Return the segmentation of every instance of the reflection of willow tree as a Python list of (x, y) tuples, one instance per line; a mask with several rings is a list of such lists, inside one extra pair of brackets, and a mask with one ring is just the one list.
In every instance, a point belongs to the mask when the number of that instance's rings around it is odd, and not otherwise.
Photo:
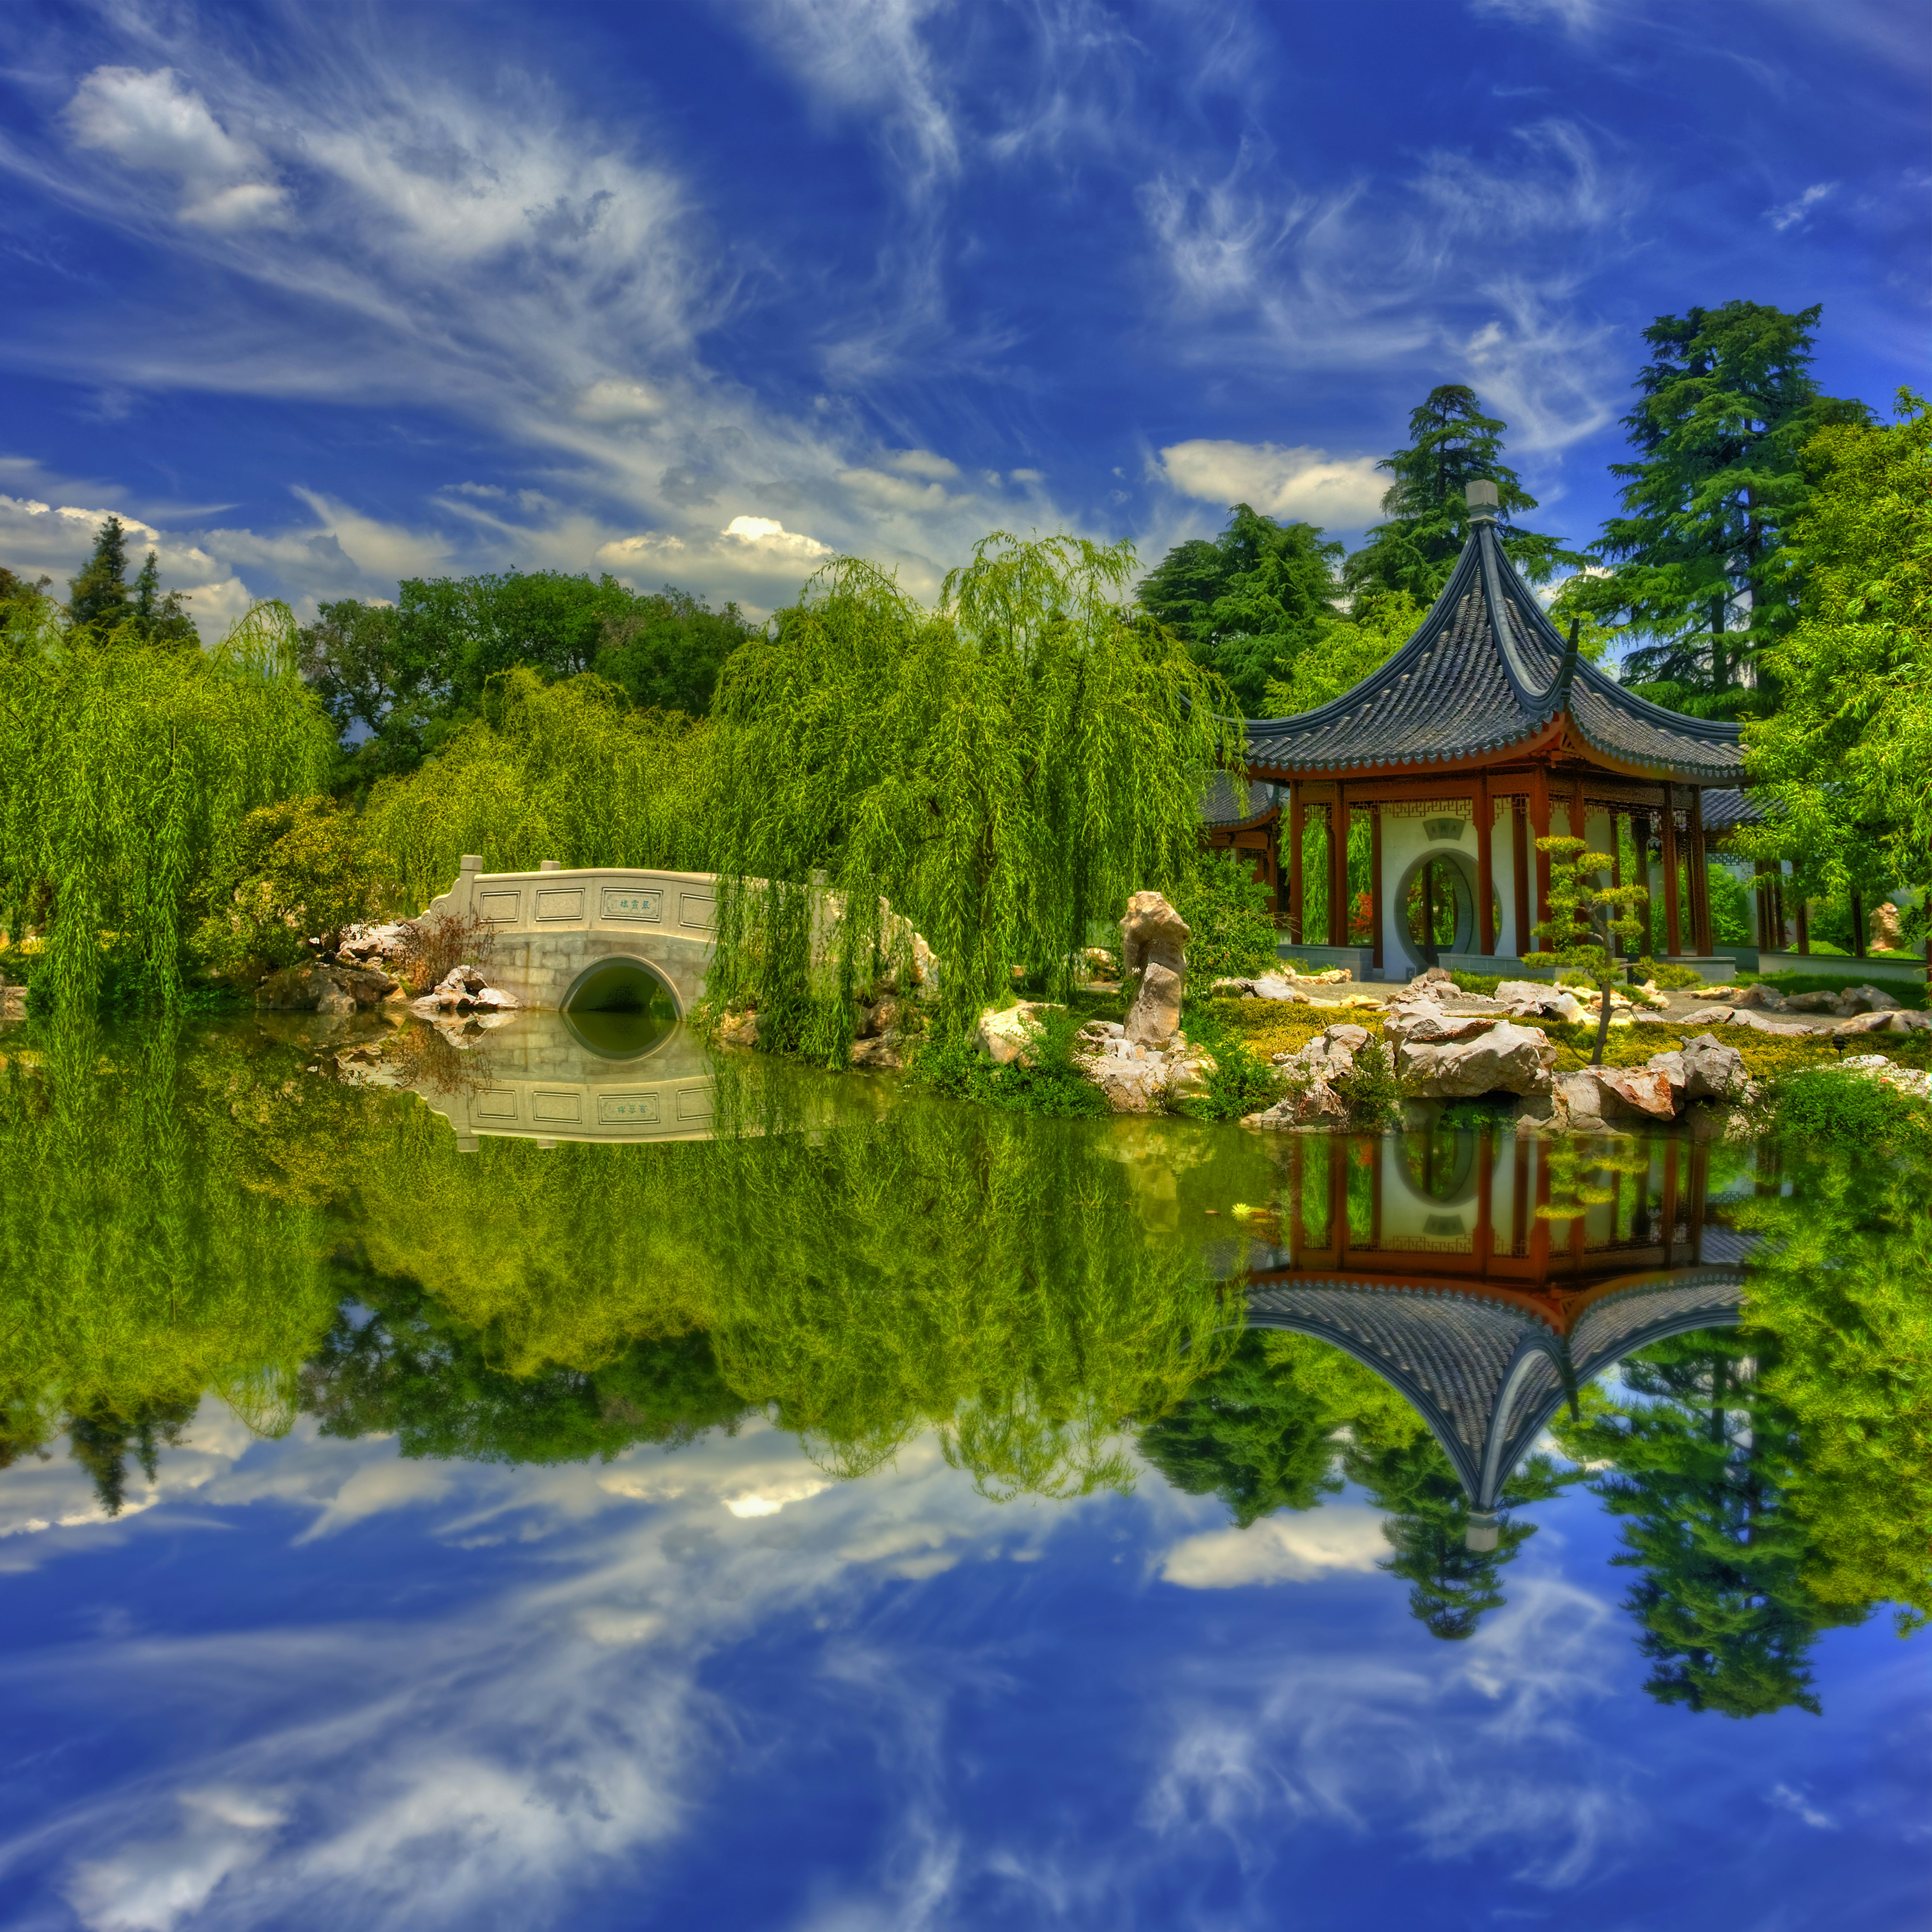
[(1609, 1398), (1594, 1393), (1588, 1417), (1557, 1430), (1568, 1454), (1608, 1468), (1591, 1486), (1624, 1525), (1625, 1552), (1614, 1560), (1641, 1573), (1626, 1603), (1642, 1629), (1641, 1647), (1654, 1666), (1646, 1687), (1659, 1700), (1745, 1718), (1796, 1705), (1816, 1712), (1806, 1655), (1821, 1628), (1861, 1619), (1867, 1606), (1835, 1610), (1820, 1602), (1803, 1576), (1808, 1536), (1788, 1504), (1803, 1464), (1794, 1418), (1768, 1389), (1777, 1378), (1759, 1355), (1766, 1344), (1732, 1329), (1711, 1329), (1656, 1342), (1624, 1361), (1620, 1391)]
[[(1472, 1635), (1484, 1613), (1502, 1604), (1499, 1570), (1533, 1532), (1531, 1525), (1504, 1523), (1496, 1550), (1474, 1552), (1466, 1547), (1468, 1499), (1440, 1445), (1400, 1395), (1370, 1371), (1329, 1344), (1291, 1333), (1250, 1330), (1222, 1367), (1191, 1389), (1172, 1412), (1142, 1432), (1141, 1451), (1178, 1488), (1190, 1494), (1219, 1494), (1241, 1528), (1280, 1508), (1309, 1509), (1353, 1480), (1388, 1514), (1384, 1530), (1394, 1553), (1381, 1566), (1411, 1582), (1410, 1609), (1433, 1634), (1452, 1640)], [(1503, 1492), (1504, 1505), (1512, 1507), (1552, 1495), (1559, 1480), (1545, 1458), (1527, 1462)]]
[[(1160, 1414), (1218, 1359), (1216, 1292), (1198, 1253), (1130, 1232), (1131, 1170), (1106, 1155), (1106, 1124), (1048, 1123), (916, 1100), (824, 1130), (748, 1132), (692, 1144), (538, 1147), (507, 1139), (459, 1155), (446, 1129), (411, 1102), (373, 1106), (352, 1159), (352, 1228), (377, 1274), (418, 1282), (452, 1324), (479, 1336), (480, 1358), (512, 1378), (567, 1371), (603, 1381), (644, 1342), (658, 1348), (699, 1331), (732, 1396), (770, 1412), (831, 1469), (862, 1472), (926, 1426), (989, 1495), (1074, 1493), (1131, 1480), (1117, 1437), (1129, 1420)], [(796, 1125), (795, 1071), (761, 1061), (720, 1077), (756, 1083), (753, 1093), (721, 1096), (731, 1125), (772, 1130)]]
[(279, 1434), (294, 1417), (299, 1364), (326, 1327), (332, 1303), (321, 1276), (322, 1227), (312, 1209), (262, 1192), (252, 1142), (264, 1110), (278, 1112), (284, 1131), (315, 1096), (292, 1083), (301, 1062), (278, 1052), (252, 1065), (238, 1053), (205, 1048), (182, 1055), (167, 1028), (113, 1047), (86, 1027), (57, 1032), (45, 1053), (11, 1052), (0, 1076), (0, 1396), (10, 1456), (46, 1443), (64, 1429), (110, 1514), (124, 1502), (128, 1457), (152, 1478), (160, 1447), (176, 1441), (205, 1390), (215, 1390), (258, 1431)]

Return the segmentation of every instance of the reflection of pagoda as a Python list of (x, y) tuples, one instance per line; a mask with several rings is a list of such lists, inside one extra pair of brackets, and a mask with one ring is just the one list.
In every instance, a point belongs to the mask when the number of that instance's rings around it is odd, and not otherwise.
[(1681, 1141), (1660, 1140), (1581, 1194), (1566, 1190), (1557, 1168), (1567, 1156), (1549, 1144), (1440, 1129), (1365, 1141), (1299, 1139), (1292, 1146), (1283, 1247), (1256, 1254), (1248, 1281), (1250, 1325), (1286, 1328), (1333, 1343), (1396, 1388), (1428, 1424), (1469, 1495), (1471, 1549), (1496, 1547), (1496, 1510), (1505, 1484), (1558, 1409), (1580, 1387), (1627, 1354), (1671, 1334), (1738, 1321), (1748, 1240), (1713, 1222), (1706, 1198), (1707, 1150)]

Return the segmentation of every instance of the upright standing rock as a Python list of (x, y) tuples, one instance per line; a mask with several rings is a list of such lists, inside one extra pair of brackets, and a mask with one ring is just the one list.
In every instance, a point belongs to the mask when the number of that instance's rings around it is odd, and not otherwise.
[(1127, 1040), (1138, 1045), (1166, 1046), (1178, 1027), (1186, 968), (1184, 948), (1191, 930), (1162, 894), (1148, 890), (1132, 896), (1121, 922), (1124, 972), (1141, 974), (1140, 986), (1125, 1025)]

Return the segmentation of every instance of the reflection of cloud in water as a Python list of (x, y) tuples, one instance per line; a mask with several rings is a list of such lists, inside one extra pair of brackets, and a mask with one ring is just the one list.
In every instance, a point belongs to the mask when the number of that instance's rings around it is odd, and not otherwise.
[[(1365, 1572), (1384, 1548), (1377, 1514), (1354, 1501), (1227, 1532), (1213, 1503), (1178, 1496), (1150, 1473), (1134, 1498), (994, 1506), (926, 1438), (864, 1481), (830, 1484), (781, 1432), (759, 1424), (679, 1450), (554, 1468), (398, 1462), (391, 1442), (322, 1439), (306, 1420), (281, 1442), (252, 1442), (211, 1402), (140, 1519), (21, 1537), (43, 1560), (206, 1521), (248, 1533), (194, 1546), (211, 1586), (241, 1585), (220, 1629), (16, 1651), (1, 1693), (63, 1728), (110, 1723), (128, 1739), (109, 1782), (46, 1823), (19, 1813), (0, 1869), (55, 1861), (54, 1881), (91, 1932), (186, 1932), (191, 1928), (538, 1924), (570, 1915), (580, 1892), (620, 1891), (637, 1924), (657, 1924), (654, 1891), (706, 1857), (794, 1860), (794, 1900), (770, 1923), (884, 1926), (1122, 1921), (1162, 1898), (1192, 1922), (1172, 1874), (1235, 1868), (1250, 1898), (1214, 1916), (1230, 1926), (1280, 1923), (1279, 1904), (1254, 1888), (1294, 1838), (1316, 1828), (1350, 1845), (1370, 1831), (1440, 1861), (1493, 1852), (1535, 1886), (1573, 1886), (1652, 1826), (1632, 1754), (1580, 1733), (1631, 1672), (1629, 1642), (1606, 1601), (1544, 1573), (1520, 1579), (1510, 1606), (1466, 1644), (1418, 1642), (1390, 1579)], [(362, 1606), (308, 1624), (273, 1622), (283, 1588), (296, 1601)], [(249, 1594), (285, 1510), (299, 1520), (268, 1553), (288, 1568)], [(751, 1826), (761, 1802), (793, 1815)], [(1753, 1804), (1778, 1771), (1754, 1767)], [(1293, 1593), (1238, 1586), (1294, 1580)]]

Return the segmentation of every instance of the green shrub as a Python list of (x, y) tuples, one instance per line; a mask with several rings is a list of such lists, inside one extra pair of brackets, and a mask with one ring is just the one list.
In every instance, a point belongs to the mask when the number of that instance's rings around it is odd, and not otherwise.
[(1252, 1049), (1244, 1038), (1203, 1006), (1192, 1006), (1184, 1018), (1184, 1028), (1189, 1042), (1210, 1056), (1214, 1065), (1203, 1070), (1205, 1091), (1175, 1102), (1175, 1111), (1196, 1120), (1217, 1122), (1236, 1121), (1271, 1106), (1285, 1090), (1284, 1079), (1268, 1060)]
[(1709, 983), (1694, 969), (1666, 961), (1662, 963), (1647, 956), (1639, 961), (1631, 970), (1632, 980), (1638, 984), (1652, 980), (1660, 991), (1693, 989)]
[(1740, 972), (1733, 976), (1736, 985), (1764, 984), (1787, 996), (1816, 991), (1838, 992), (1870, 983), (1896, 999), (1902, 1006), (1923, 1010), (1927, 1003), (1928, 987), (1922, 980), (1902, 981), (1890, 977), (1881, 979), (1854, 970), (1823, 973), (1788, 971), (1770, 974)]
[(1844, 1147), (1894, 1144), (1926, 1134), (1932, 1127), (1932, 1108), (1879, 1079), (1822, 1065), (1790, 1073), (1778, 1083), (1773, 1097), (1774, 1120), (1778, 1132)]
[(1492, 975), (1451, 970), (1451, 980), (1460, 991), (1474, 996), (1492, 997), (1503, 981), (1503, 975)]
[(1390, 1054), (1382, 1042), (1372, 1039), (1354, 1054), (1353, 1074), (1336, 1082), (1336, 1090), (1348, 1101), (1352, 1126), (1378, 1128), (1399, 1118), (1404, 1093)]
[(1009, 1112), (1053, 1118), (1094, 1117), (1109, 1111), (1105, 1096), (1074, 1066), (1072, 1056), (1083, 1016), (1063, 1008), (1039, 1013), (1040, 1037), (1027, 1058), (999, 1066), (981, 1053), (975, 1042), (939, 1036), (920, 1046), (908, 1071), (912, 1083), (933, 1092)]
[(1186, 948), (1189, 984), (1204, 987), (1214, 978), (1226, 976), (1249, 977), (1276, 968), (1278, 938), (1268, 888), (1253, 878), (1246, 856), (1232, 850), (1202, 850), (1191, 873), (1175, 888), (1172, 901), (1191, 931)]

